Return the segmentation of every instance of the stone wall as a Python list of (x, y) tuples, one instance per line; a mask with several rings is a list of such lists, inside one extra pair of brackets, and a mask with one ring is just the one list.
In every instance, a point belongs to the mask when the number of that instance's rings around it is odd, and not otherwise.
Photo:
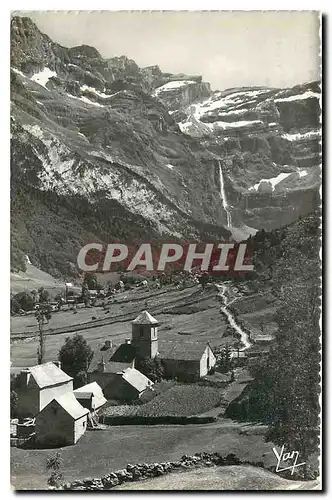
[[(219, 453), (197, 452), (193, 456), (183, 455), (180, 460), (170, 462), (129, 464), (123, 469), (113, 471), (100, 478), (88, 478), (74, 481), (66, 484), (59, 489), (65, 490), (88, 491), (103, 491), (108, 490), (127, 482), (140, 481), (160, 476), (174, 472), (184, 471), (196, 468), (237, 465), (249, 465), (262, 468), (264, 467), (263, 462), (258, 462), (242, 461), (233, 454), (229, 454), (223, 458)], [(293, 476), (283, 473), (282, 476), (291, 479), (304, 479), (304, 477), (298, 476)], [(317, 476), (315, 472), (305, 479), (315, 479)], [(275, 466), (266, 469), (275, 472)]]

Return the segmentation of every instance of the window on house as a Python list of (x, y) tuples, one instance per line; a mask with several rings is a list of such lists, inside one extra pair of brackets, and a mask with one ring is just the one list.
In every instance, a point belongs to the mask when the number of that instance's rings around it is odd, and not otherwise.
[(140, 338), (143, 338), (144, 336), (144, 328), (142, 327), (140, 327), (139, 334), (140, 334)]

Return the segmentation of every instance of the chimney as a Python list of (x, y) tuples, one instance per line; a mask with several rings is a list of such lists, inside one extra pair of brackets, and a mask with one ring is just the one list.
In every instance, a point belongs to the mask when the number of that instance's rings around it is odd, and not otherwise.
[(59, 368), (60, 370), (61, 368), (61, 362), (59, 361), (53, 361), (53, 364)]
[(125, 340), (125, 344), (128, 344), (126, 345), (131, 344), (131, 339), (130, 338), (126, 338)]
[(109, 349), (112, 348), (112, 341), (110, 340), (106, 340), (104, 346), (105, 349)]
[(31, 374), (29, 369), (28, 368), (24, 368), (26, 369), (21, 370), (19, 378), (19, 384), (21, 388), (26, 388), (29, 382), (30, 376)]

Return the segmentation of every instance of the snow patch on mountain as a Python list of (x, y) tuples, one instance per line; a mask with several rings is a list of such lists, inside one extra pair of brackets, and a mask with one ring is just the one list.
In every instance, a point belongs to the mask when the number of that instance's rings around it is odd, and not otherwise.
[(80, 87), (83, 92), (86, 91), (92, 92), (93, 93), (102, 98), (107, 98), (111, 96), (111, 95), (106, 94), (103, 92), (101, 92), (96, 89), (92, 87), (86, 86), (88, 85), (84, 85)]
[(321, 132), (319, 131), (307, 131), (309, 132), (302, 133), (286, 134), (288, 133), (283, 134), (282, 137), (287, 140), (292, 142), (305, 139), (318, 138), (321, 136)]
[[(200, 103), (195, 105), (195, 115), (198, 119), (205, 114), (220, 108), (222, 110), (231, 106), (236, 106), (245, 102), (247, 104), (246, 98), (251, 99), (265, 93), (270, 92), (270, 89), (263, 89), (261, 90), (243, 91), (239, 91), (231, 93), (225, 96), (220, 92), (215, 94), (208, 99)], [(235, 112), (235, 110), (230, 110), (228, 113)], [(237, 112), (241, 112), (241, 110), (237, 110)], [(249, 102), (256, 102), (255, 100)]]
[(289, 96), (287, 97), (275, 99), (275, 102), (285, 102), (301, 100), (311, 98), (315, 98), (319, 99), (321, 95), (310, 90), (301, 94)]
[(298, 173), (300, 178), (303, 177), (304, 177), (309, 174), (308, 173), (306, 170), (303, 170), (297, 169), (297, 173)]
[(12, 70), (13, 71), (21, 76), (25, 78), (29, 78), (27, 76), (22, 73), (24, 72), (22, 72), (16, 68), (11, 68)]
[(207, 125), (211, 127), (211, 130), (220, 129), (227, 130), (225, 129), (232, 128), (251, 127), (259, 124), (263, 124), (264, 123), (260, 120), (256, 120), (248, 121), (243, 120), (241, 121), (231, 122), (227, 122), (217, 121), (213, 123)]
[(104, 107), (104, 106), (96, 102), (92, 101), (86, 97), (85, 96), (81, 96), (79, 99), (85, 103), (88, 104), (93, 105), (99, 107)]
[(181, 80), (179, 81), (172, 81), (165, 84), (155, 89), (154, 94), (154, 95), (158, 95), (159, 93), (164, 92), (170, 91), (174, 89), (188, 85), (194, 84), (197, 82), (190, 80)]
[(69, 97), (83, 102), (84, 103), (89, 105), (93, 105), (99, 107), (105, 107), (105, 106), (91, 100), (84, 96), (78, 97), (71, 94), (67, 94), (68, 96)]
[(290, 175), (292, 174), (290, 173), (281, 173), (277, 176), (272, 178), (266, 179), (261, 179), (258, 183), (248, 189), (258, 191), (258, 189), (262, 182), (263, 183), (270, 183), (272, 187), (272, 191), (276, 190), (275, 189), (275, 186)]
[(50, 79), (50, 78), (58, 76), (56, 72), (50, 70), (49, 68), (45, 67), (43, 70), (38, 73), (34, 74), (30, 79), (34, 82), (35, 82), (42, 86), (47, 90), (46, 85)]

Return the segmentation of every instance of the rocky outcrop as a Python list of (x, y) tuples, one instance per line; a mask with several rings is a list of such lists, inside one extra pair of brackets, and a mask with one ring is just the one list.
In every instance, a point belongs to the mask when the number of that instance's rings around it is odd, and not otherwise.
[(161, 86), (156, 88), (153, 94), (163, 102), (164, 102), (170, 111), (171, 115), (175, 111), (190, 105), (195, 102), (206, 98), (210, 96), (212, 92), (209, 83), (187, 79), (188, 80), (170, 80)]

